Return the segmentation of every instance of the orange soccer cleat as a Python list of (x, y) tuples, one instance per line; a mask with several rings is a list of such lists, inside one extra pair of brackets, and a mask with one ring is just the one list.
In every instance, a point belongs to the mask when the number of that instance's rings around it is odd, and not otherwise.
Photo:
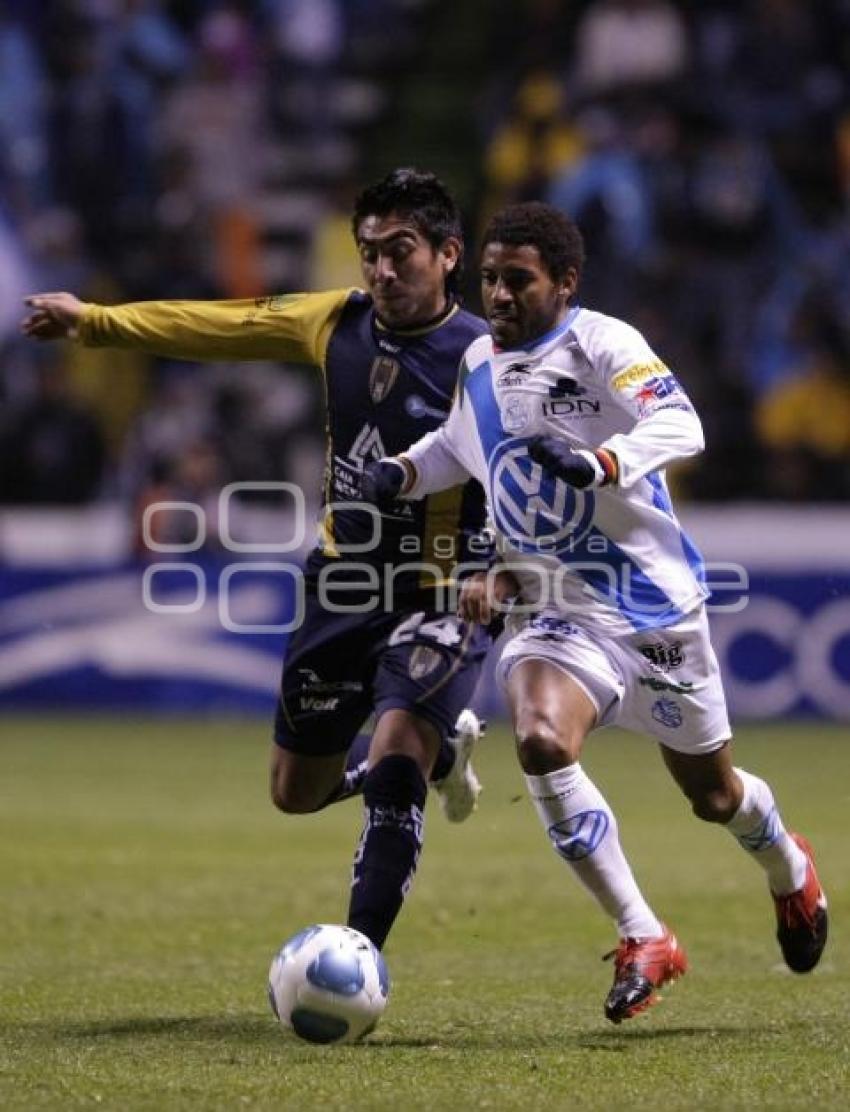
[(807, 840), (799, 834), (791, 833), (791, 836), (807, 857), (806, 879), (802, 888), (787, 895), (773, 895), (777, 918), (777, 936), (785, 962), (791, 970), (797, 973), (805, 973), (811, 971), (819, 961), (827, 941), (828, 927), (827, 902), (816, 873), (812, 849)]
[(659, 1000), (655, 990), (683, 975), (688, 969), (687, 957), (673, 933), (662, 924), (664, 933), (658, 938), (641, 939), (627, 938), (622, 940), (616, 950), (605, 956), (605, 961), (613, 957), (615, 962), (614, 984), (605, 999), (605, 1016), (616, 1024), (647, 1009)]

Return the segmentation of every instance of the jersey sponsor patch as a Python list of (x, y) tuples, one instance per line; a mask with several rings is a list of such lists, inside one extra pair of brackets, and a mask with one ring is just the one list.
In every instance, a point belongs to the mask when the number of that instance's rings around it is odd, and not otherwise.
[(382, 459), (386, 453), (379, 430), (367, 422), (359, 432), (349, 452), (349, 459), (355, 462), (362, 469), (366, 462)]
[(566, 619), (549, 614), (540, 614), (533, 616), (527, 627), (532, 630), (543, 639), (548, 636), (552, 639), (574, 635), (580, 632), (578, 627)]
[(636, 364), (616, 374), (611, 381), (613, 388), (621, 392), (648, 380), (654, 377), (664, 377), (672, 374), (669, 369), (660, 359), (646, 364)]
[(638, 650), (654, 668), (662, 672), (679, 668), (684, 662), (685, 657), (681, 640), (669, 642), (657, 642), (645, 643), (639, 646)]
[(673, 693), (689, 695), (694, 693), (694, 685), (693, 681), (682, 680), (677, 683), (669, 679), (660, 679), (654, 676), (649, 677), (643, 676), (639, 676), (638, 681), (639, 685), (648, 687), (653, 691), (669, 691)]
[(633, 398), (638, 406), (640, 417), (658, 409), (670, 407), (671, 399), (678, 397), (683, 398), (684, 394), (678, 381), (672, 373), (668, 372), (663, 376), (649, 377)]
[(490, 485), (492, 492), (492, 508), (495, 522), (500, 532), (522, 551), (539, 551), (542, 545), (555, 554), (574, 547), (590, 530), (595, 502), (593, 493), (577, 489), (546, 473), (529, 458), (526, 440), (508, 439), (498, 446), (490, 461)]

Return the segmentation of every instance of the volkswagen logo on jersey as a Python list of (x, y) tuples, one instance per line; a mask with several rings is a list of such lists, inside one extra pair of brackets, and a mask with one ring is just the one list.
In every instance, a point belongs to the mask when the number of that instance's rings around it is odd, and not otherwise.
[(571, 547), (590, 530), (595, 501), (592, 492), (577, 490), (559, 479), (544, 473), (541, 467), (530, 459), (527, 452), (528, 439), (513, 439), (505, 442), (497, 448), (490, 461), (491, 487), (493, 494), (493, 512), (498, 527), (520, 551), (537, 552), (544, 546), (546, 551), (558, 553)]

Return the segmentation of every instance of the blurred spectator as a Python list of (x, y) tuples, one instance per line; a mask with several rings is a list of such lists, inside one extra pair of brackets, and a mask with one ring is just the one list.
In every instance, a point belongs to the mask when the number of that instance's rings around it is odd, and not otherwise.
[(796, 365), (759, 399), (756, 414), (756, 429), (770, 453), (765, 468), (769, 493), (775, 497), (790, 499), (845, 500), (850, 496), (850, 335), (830, 311), (828, 299), (818, 293), (804, 301), (792, 324), (793, 346), (800, 353)]
[(67, 371), (61, 361), (49, 361), (42, 366), (37, 380), (35, 397), (7, 415), (0, 429), (0, 505), (73, 505), (85, 503), (96, 496), (103, 476), (104, 444), (96, 418), (70, 393)]
[(668, 197), (669, 210), (661, 215), (678, 272), (677, 295), (673, 310), (681, 326), (691, 331), (704, 347), (707, 366), (713, 366), (715, 374), (742, 383), (747, 383), (746, 355), (749, 350), (753, 316), (776, 271), (805, 248), (805, 232), (801, 216), (766, 147), (754, 139), (707, 117), (691, 113), (682, 127), (686, 138), (680, 154), (681, 190), (678, 197)]
[(193, 72), (166, 97), (158, 127), (159, 143), (172, 173), (167, 197), (171, 215), (179, 210), (208, 229), (209, 254), (206, 270), (208, 280), (227, 297), (259, 296), (264, 290), (255, 212), (258, 197), (262, 189), (271, 139), (265, 114), (264, 90), (261, 78), (259, 41), (249, 22), (234, 6), (213, 9), (199, 27), (199, 52)]
[(650, 265), (656, 252), (653, 201), (642, 164), (626, 135), (626, 121), (600, 105), (587, 108), (576, 119), (585, 142), (585, 151), (579, 158), (563, 167), (554, 175), (548, 188), (547, 200), (575, 219), (581, 228), (587, 242), (588, 260), (583, 277), (583, 294), (591, 302), (613, 315), (630, 316), (637, 270)]
[(573, 78), (577, 95), (590, 97), (627, 88), (661, 86), (674, 82), (684, 71), (688, 61), (689, 47), (686, 26), (681, 13), (667, 0), (602, 0), (589, 5), (577, 28)]
[[(212, 443), (201, 438), (185, 444), (179, 456), (171, 462), (157, 460), (152, 464), (148, 481), (143, 485), (136, 502), (135, 512), (136, 530), (135, 547), (139, 555), (149, 554), (148, 538), (158, 545), (192, 545), (202, 531), (203, 541), (198, 547), (204, 550), (215, 550), (219, 548), (217, 523), (219, 494), (226, 479), (219, 454)], [(174, 505), (184, 502), (195, 509)]]
[(485, 224), (494, 210), (506, 203), (540, 198), (551, 176), (562, 166), (572, 164), (579, 156), (583, 148), (582, 135), (564, 112), (564, 90), (553, 74), (542, 70), (533, 70), (519, 85), (509, 111), (502, 124), (493, 135), (484, 154), (484, 170), (489, 187), (479, 218), (481, 224)]
[(341, 6), (336, 0), (267, 0), (272, 26), (272, 34), (276, 57), (273, 103), (277, 120), (289, 134), (305, 145), (312, 156), (321, 158), (326, 145), (332, 141), (334, 120), (332, 91), (343, 49), (344, 39), (344, 24)]
[(12, 224), (6, 220), (2, 200), (0, 200), (0, 351), (6, 339), (17, 333), (17, 327), (20, 316), (21, 298), (30, 291), (33, 278), (26, 252), (26, 246)]
[(43, 62), (23, 27), (0, 9), (0, 197), (23, 217), (51, 201), (52, 195), (47, 129), (47, 91)]
[[(211, 454), (223, 478), (279, 478), (314, 469), (321, 403), (318, 384), (293, 370), (207, 368), (201, 373), (118, 353), (69, 351), (65, 403), (50, 405), (37, 356), (14, 345), (20, 296), (36, 288), (68, 288), (97, 301), (238, 296), (360, 282), (347, 219), (357, 151), (383, 146), (362, 122), (393, 106), (395, 83), (414, 77), (423, 90), (422, 130), (404, 134), (404, 146), (436, 166), (457, 140), (451, 128), (431, 129), (426, 44), (444, 54), (434, 32), (452, 27), (447, 0), (61, 0), (47, 5), (17, 0), (0, 4), (0, 373), (5, 446), (32, 408), (41, 408), (40, 444), (51, 412), (57, 416), (56, 444), (67, 442), (78, 411), (96, 419), (101, 447), (117, 465), (88, 491), (133, 499), (154, 472), (171, 483)], [(806, 320), (813, 290), (821, 290), (833, 320), (850, 319), (850, 11), (847, 0), (700, 0), (582, 0), (493, 0), (493, 20), (481, 24), (482, 153), (468, 152), (464, 163), (482, 168), (479, 222), (503, 202), (546, 196), (576, 216), (592, 248), (582, 294), (599, 307), (634, 320), (682, 376), (702, 410), (709, 444), (707, 464), (685, 479), (694, 497), (813, 496), (807, 484), (826, 474), (816, 493), (839, 490), (841, 435), (823, 432), (832, 448), (778, 444), (789, 397), (803, 410), (818, 395), (830, 399), (830, 418), (843, 413), (845, 354)], [(762, 469), (766, 445), (770, 446), (794, 467)]]

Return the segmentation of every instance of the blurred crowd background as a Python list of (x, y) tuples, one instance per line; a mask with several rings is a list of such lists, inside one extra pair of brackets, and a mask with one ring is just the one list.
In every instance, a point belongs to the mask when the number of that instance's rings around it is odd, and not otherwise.
[(12, 506), (118, 503), (137, 508), (166, 497), (213, 503), (223, 482), (287, 479), (317, 492), (323, 459), (321, 386), (314, 372), (278, 364), (196, 366), (68, 345), (38, 345), (18, 338), (22, 296), (31, 291), (67, 289), (94, 301), (235, 297), (358, 284), (348, 213), (357, 187), (400, 163), (437, 170), (462, 202), (470, 247), (465, 300), (476, 309), (474, 243), (490, 211), (509, 200), (541, 198), (560, 206), (580, 223), (590, 250), (581, 301), (634, 322), (685, 383), (705, 420), (708, 454), (676, 478), (681, 496), (697, 500), (839, 501), (850, 495), (850, 0), (211, 0), (0, 0), (0, 504)]

